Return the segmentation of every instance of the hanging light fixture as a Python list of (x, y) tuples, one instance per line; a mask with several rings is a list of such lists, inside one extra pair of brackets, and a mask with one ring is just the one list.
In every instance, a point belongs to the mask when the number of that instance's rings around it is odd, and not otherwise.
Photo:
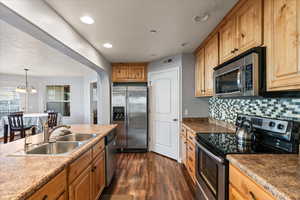
[(25, 93), (30, 94), (37, 93), (37, 91), (34, 87), (29, 85), (28, 81), (28, 77), (27, 72), (28, 74), (29, 69), (24, 68), (26, 69), (24, 69), (25, 73), (25, 85), (19, 85), (16, 89), (15, 91), (19, 93)]
[(25, 86), (23, 85), (19, 85), (16, 89), (15, 91), (19, 93), (24, 93), (25, 95), (25, 99), (24, 112), (28, 113), (29, 103), (29, 94), (33, 94), (38, 92), (37, 91), (34, 87), (29, 85), (28, 82), (28, 77), (27, 72), (28, 74), (29, 69), (24, 68), (26, 69), (24, 69), (25, 73)]

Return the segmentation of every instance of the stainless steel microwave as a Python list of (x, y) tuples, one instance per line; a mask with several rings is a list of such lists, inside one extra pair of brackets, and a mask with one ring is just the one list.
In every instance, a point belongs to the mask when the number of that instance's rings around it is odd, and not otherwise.
[(219, 66), (214, 69), (214, 92), (215, 96), (224, 97), (231, 97), (254, 96), (259, 96), (263, 93), (264, 89), (264, 69), (264, 60), (265, 60), (263, 51), (262, 47), (257, 47), (243, 54), (238, 57), (231, 60)]

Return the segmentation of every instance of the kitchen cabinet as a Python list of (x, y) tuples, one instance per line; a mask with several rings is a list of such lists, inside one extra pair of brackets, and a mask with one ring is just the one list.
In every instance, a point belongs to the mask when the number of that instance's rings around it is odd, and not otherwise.
[(195, 162), (195, 133), (189, 130), (183, 125), (182, 124), (181, 136), (182, 146), (181, 156), (182, 162), (185, 167), (187, 170), (189, 175), (194, 183), (196, 183), (196, 179), (195, 168), (196, 167)]
[(69, 187), (69, 199), (72, 200), (93, 200), (92, 195), (92, 167), (89, 165), (80, 175), (80, 176), (76, 178), (76, 179)]
[(236, 42), (236, 22), (234, 18), (232, 20), (228, 20), (220, 29), (219, 31), (220, 39), (220, 63), (222, 63), (232, 58), (237, 54), (235, 54)]
[(215, 34), (207, 43), (204, 48), (205, 48), (205, 67), (204, 78), (205, 76), (204, 83), (204, 90), (205, 96), (212, 96), (213, 94), (213, 72), (214, 72), (213, 68), (219, 65), (219, 41), (218, 34)]
[(262, 199), (275, 200), (275, 199), (272, 195), (267, 192), (260, 186), (234, 166), (230, 164), (229, 169), (229, 184), (230, 182), (229, 189), (229, 200), (245, 200)]
[(252, 1), (247, 1), (238, 9), (235, 17), (236, 21), (237, 40), (236, 42), (237, 48), (237, 53), (235, 54), (240, 54), (245, 51), (254, 47), (262, 45), (263, 25), (262, 27), (263, 4), (262, 0), (250, 0)]
[(267, 91), (300, 90), (300, 0), (265, 0), (264, 21), (265, 30), (264, 31), (265, 45), (267, 49)]
[(186, 143), (187, 145), (186, 133), (186, 129), (182, 124), (181, 137), (181, 160), (184, 166), (187, 167), (187, 157), (186, 154), (187, 156), (186, 147), (187, 149), (186, 145), (187, 147)]
[(115, 82), (147, 82), (147, 63), (113, 63), (112, 66), (112, 81)]
[(105, 186), (105, 155), (103, 151), (101, 154), (96, 157), (94, 163), (93, 161), (92, 170), (92, 178), (93, 196), (92, 200), (97, 200), (100, 196)]
[(254, 47), (262, 45), (262, 36), (263, 32), (262, 19), (262, 7), (263, 3), (262, 0), (252, 0), (250, 1), (240, 1), (242, 2), (236, 9), (233, 13), (230, 13), (226, 20), (223, 23), (219, 30), (220, 38), (220, 64)]
[(66, 195), (67, 179), (67, 175), (66, 170), (64, 170), (57, 175), (45, 185), (31, 196), (30, 198), (29, 196), (29, 200), (35, 200), (39, 199), (44, 200), (65, 200), (67, 199)]
[(205, 91), (204, 84), (205, 76), (204, 72), (205, 64), (205, 55), (204, 48), (201, 48), (196, 55), (195, 75), (195, 97), (198, 97), (205, 96)]
[(102, 139), (76, 160), (70, 164), (69, 171), (69, 200), (95, 200), (99, 198), (105, 186), (105, 149), (104, 139)]

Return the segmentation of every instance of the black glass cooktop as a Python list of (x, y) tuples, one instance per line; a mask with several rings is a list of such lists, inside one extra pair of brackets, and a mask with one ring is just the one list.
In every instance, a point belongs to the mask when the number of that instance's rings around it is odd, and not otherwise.
[(238, 142), (238, 141), (235, 134), (225, 133), (216, 133), (204, 134), (198, 133), (196, 139), (197, 137), (197, 141), (211, 151), (218, 153), (220, 155), (225, 156), (228, 154), (245, 154), (266, 153), (285, 153), (266, 146), (259, 143), (259, 141), (256, 141), (252, 143)]

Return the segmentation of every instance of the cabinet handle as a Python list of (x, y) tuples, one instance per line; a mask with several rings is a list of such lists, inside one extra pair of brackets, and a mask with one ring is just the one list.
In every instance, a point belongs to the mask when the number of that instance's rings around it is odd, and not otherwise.
[(190, 147), (189, 148), (192, 152), (193, 149)]
[(47, 200), (48, 199), (48, 195), (44, 195), (42, 199), (43, 200)]
[(252, 199), (253, 200), (257, 200), (254, 194), (252, 194), (254, 193), (250, 191), (249, 193)]
[(232, 55), (235, 51), (233, 50), (231, 51)]
[(235, 47), (234, 52), (240, 50), (236, 48)]

